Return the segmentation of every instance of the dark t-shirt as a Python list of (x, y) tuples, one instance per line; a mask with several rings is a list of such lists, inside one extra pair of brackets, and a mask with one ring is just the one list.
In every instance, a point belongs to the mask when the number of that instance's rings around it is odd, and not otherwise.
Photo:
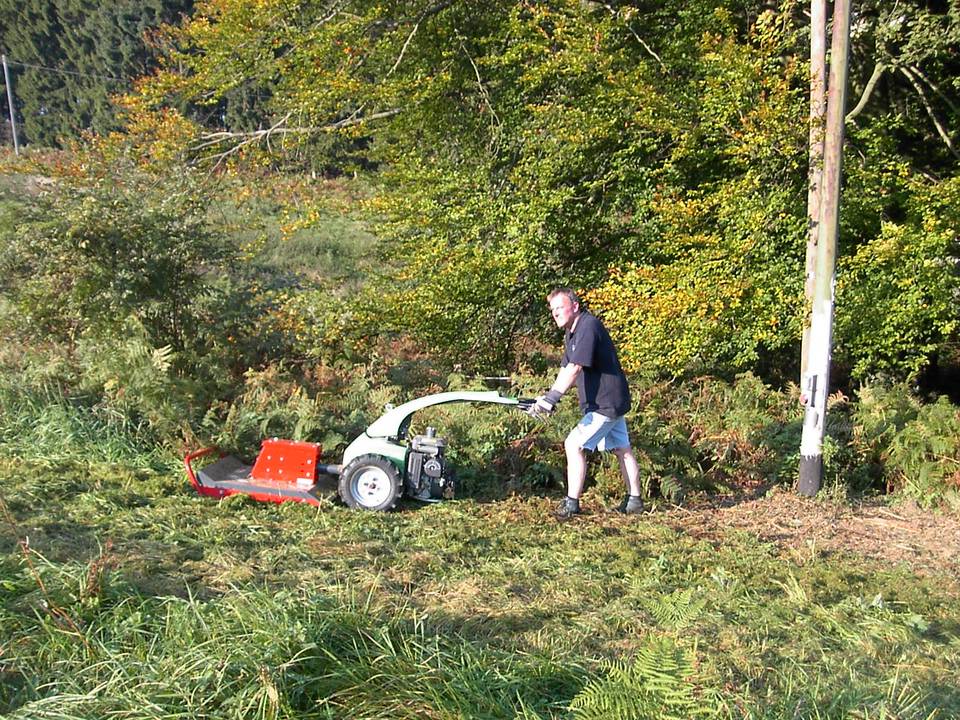
[(577, 386), (581, 412), (596, 412), (609, 417), (618, 417), (626, 414), (631, 402), (628, 384), (609, 334), (601, 322), (593, 315), (585, 311), (580, 314), (573, 333), (566, 332), (562, 366), (572, 363), (582, 366), (583, 370), (577, 378)]

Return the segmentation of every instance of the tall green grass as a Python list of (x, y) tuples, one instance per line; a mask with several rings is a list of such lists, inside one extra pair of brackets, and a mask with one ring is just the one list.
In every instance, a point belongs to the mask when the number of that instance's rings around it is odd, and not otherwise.
[(9, 378), (0, 384), (0, 456), (7, 458), (27, 458), (52, 462), (70, 459), (121, 463), (133, 465), (168, 463), (167, 457), (157, 445), (157, 439), (144, 422), (136, 422), (103, 406), (98, 406), (90, 398), (68, 397), (58, 385), (17, 387)]
[(687, 718), (949, 718), (960, 713), (955, 677), (960, 661), (960, 596), (949, 578), (916, 578), (909, 571), (847, 557), (783, 552), (750, 536), (732, 533), (712, 544), (678, 533), (651, 515), (625, 519), (597, 511), (567, 525), (549, 521), (550, 500), (517, 496), (493, 502), (457, 501), (378, 514), (350, 511), (338, 505), (257, 504), (243, 497), (217, 502), (195, 496), (182, 475), (106, 463), (0, 462), (0, 712), (11, 718)]
[[(16, 657), (21, 697), (34, 697), (16, 706), (11, 718), (91, 718), (95, 717), (162, 718), (233, 717), (239, 718), (330, 717), (513, 717), (519, 707), (549, 711), (554, 703), (544, 691), (576, 685), (575, 669), (543, 656), (514, 656), (463, 640), (431, 633), (420, 619), (399, 613), (382, 617), (364, 606), (363, 598), (247, 587), (206, 603), (191, 597), (146, 598), (131, 596), (116, 598), (98, 613), (96, 623), (71, 634), (53, 622), (40, 622), (30, 628), (34, 643), (57, 657), (55, 675), (44, 663)], [(126, 596), (122, 588), (107, 586), (104, 594)]]

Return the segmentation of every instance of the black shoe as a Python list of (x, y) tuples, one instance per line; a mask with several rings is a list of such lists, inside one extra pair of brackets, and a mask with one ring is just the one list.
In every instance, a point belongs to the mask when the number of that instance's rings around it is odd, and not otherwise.
[(641, 498), (636, 496), (628, 495), (622, 501), (618, 507), (613, 510), (616, 512), (626, 514), (641, 514), (644, 510), (644, 504)]
[(557, 507), (553, 515), (559, 520), (568, 520), (573, 516), (581, 513), (579, 501), (569, 497), (565, 497)]

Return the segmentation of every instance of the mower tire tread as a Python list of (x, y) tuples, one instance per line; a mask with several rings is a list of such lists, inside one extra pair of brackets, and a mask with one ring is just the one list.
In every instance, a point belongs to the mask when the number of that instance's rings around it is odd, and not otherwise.
[(394, 508), (402, 493), (402, 482), (400, 472), (391, 460), (381, 455), (368, 454), (357, 457), (348, 463), (341, 472), (338, 487), (339, 496), (349, 508), (375, 511), (386, 511)]

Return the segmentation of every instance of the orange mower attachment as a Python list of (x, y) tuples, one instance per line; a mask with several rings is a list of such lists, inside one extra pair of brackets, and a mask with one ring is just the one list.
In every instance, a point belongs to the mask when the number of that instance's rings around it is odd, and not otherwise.
[(226, 455), (196, 471), (192, 465), (197, 459), (217, 452), (217, 448), (210, 447), (188, 454), (184, 460), (186, 471), (192, 485), (202, 495), (219, 498), (237, 494), (248, 494), (256, 500), (276, 502), (295, 501), (319, 505), (320, 497), (329, 494), (330, 488), (318, 486), (318, 476), (327, 470), (327, 466), (318, 463), (321, 452), (320, 444), (271, 438), (263, 440), (261, 450), (253, 466), (246, 465), (234, 456)]

